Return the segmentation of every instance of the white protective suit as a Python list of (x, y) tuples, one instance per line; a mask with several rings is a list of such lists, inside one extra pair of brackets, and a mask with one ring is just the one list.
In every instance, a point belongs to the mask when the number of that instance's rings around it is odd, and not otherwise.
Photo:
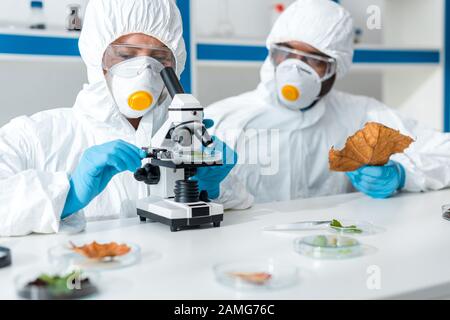
[[(126, 141), (139, 147), (148, 146), (153, 135), (165, 121), (169, 101), (166, 101), (144, 116), (137, 131), (133, 128), (124, 116), (120, 114), (107, 87), (102, 68), (102, 59), (107, 46), (121, 36), (131, 33), (142, 33), (156, 38), (166, 45), (175, 55), (178, 76), (183, 71), (186, 58), (185, 46), (182, 36), (182, 20), (178, 9), (173, 0), (91, 0), (86, 11), (85, 20), (79, 43), (80, 52), (87, 67), (89, 82), (79, 94), (73, 108), (44, 111), (30, 117), (24, 116), (15, 119), (0, 129), (0, 236), (23, 235), (31, 233), (57, 233), (64, 224), (59, 221), (69, 189), (69, 175), (76, 167), (83, 152), (90, 147), (118, 139)], [(104, 191), (81, 212), (63, 221), (81, 230), (84, 226), (85, 217), (90, 220), (136, 216), (135, 200), (149, 196), (149, 189), (145, 184), (136, 181), (131, 172), (124, 172), (114, 177)], [(231, 182), (235, 187), (234, 192), (226, 189), (217, 200), (229, 208), (249, 207), (251, 199), (240, 184)]]
[[(256, 90), (214, 104), (206, 109), (206, 116), (216, 120), (215, 134), (236, 150), (240, 156), (239, 163), (231, 174), (239, 176), (246, 184), (247, 189), (255, 198), (255, 202), (283, 201), (293, 199), (347, 193), (355, 190), (344, 173), (330, 172), (328, 162), (328, 153), (331, 147), (343, 147), (347, 137), (362, 129), (366, 122), (373, 121), (382, 123), (413, 137), (417, 141), (403, 154), (394, 155), (392, 159), (402, 164), (406, 171), (406, 185), (404, 190), (416, 192), (441, 189), (450, 186), (450, 135), (422, 127), (414, 121), (404, 119), (395, 112), (372, 98), (351, 95), (333, 90), (308, 111), (293, 111), (278, 105), (274, 80), (274, 67), (268, 58), (261, 69), (261, 82)], [(346, 74), (351, 64), (353, 52), (352, 41), (353, 24), (350, 14), (340, 6), (330, 0), (298, 0), (281, 15), (268, 38), (267, 45), (292, 41), (302, 41), (335, 58), (338, 64), (337, 73), (338, 78)], [(267, 147), (267, 143), (272, 137), (274, 142)], [(269, 153), (270, 158), (263, 155)]]

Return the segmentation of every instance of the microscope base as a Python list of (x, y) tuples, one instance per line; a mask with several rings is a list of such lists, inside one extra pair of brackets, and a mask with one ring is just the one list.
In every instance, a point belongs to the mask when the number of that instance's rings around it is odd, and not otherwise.
[(220, 225), (223, 220), (223, 206), (219, 204), (201, 202), (185, 204), (177, 203), (170, 199), (164, 199), (156, 197), (150, 197), (137, 202), (137, 213), (140, 218), (141, 222), (150, 221), (162, 223), (169, 226), (172, 232), (179, 231), (179, 230), (194, 227), (198, 227), (203, 225), (212, 224), (215, 228), (220, 227)]
[(179, 219), (171, 219), (138, 209), (138, 214), (140, 218), (141, 222), (145, 222), (148, 220), (152, 222), (158, 222), (169, 226), (172, 232), (176, 232), (184, 228), (197, 227), (208, 224), (213, 224), (213, 227), (218, 228), (223, 220), (223, 214), (208, 217)]

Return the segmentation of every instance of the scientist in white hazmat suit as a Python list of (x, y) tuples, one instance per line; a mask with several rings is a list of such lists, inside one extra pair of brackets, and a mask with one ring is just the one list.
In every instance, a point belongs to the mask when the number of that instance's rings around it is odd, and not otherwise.
[[(247, 189), (259, 203), (347, 193), (358, 190), (374, 198), (388, 198), (403, 190), (414, 192), (443, 189), (450, 185), (450, 135), (422, 127), (414, 121), (403, 118), (380, 102), (368, 97), (351, 95), (333, 89), (334, 81), (345, 76), (352, 64), (353, 52), (353, 23), (350, 15), (340, 4), (327, 0), (297, 0), (277, 20), (267, 40), (267, 46), (270, 53), (261, 70), (261, 82), (256, 90), (214, 104), (206, 109), (206, 116), (215, 119), (215, 134), (239, 153), (239, 162), (246, 165), (236, 166), (231, 173), (243, 179)], [(379, 167), (367, 166), (346, 174), (329, 171), (328, 153), (332, 146), (342, 147), (348, 137), (371, 121), (381, 123), (417, 140), (402, 154), (395, 154), (387, 165)]]
[[(149, 186), (134, 179), (133, 172), (140, 167), (145, 154), (140, 149), (149, 145), (151, 138), (165, 121), (170, 98), (164, 91), (164, 86), (159, 73), (162, 67), (172, 66), (178, 75), (182, 73), (186, 59), (185, 45), (182, 36), (182, 20), (175, 2), (171, 0), (91, 0), (88, 5), (79, 44), (81, 55), (87, 67), (89, 81), (79, 94), (73, 108), (44, 111), (30, 117), (24, 116), (15, 119), (0, 129), (0, 236), (15, 236), (33, 233), (52, 233), (61, 231), (66, 227), (68, 231), (83, 230), (86, 220), (104, 219), (136, 216), (135, 200), (149, 196)], [(199, 170), (196, 177), (202, 190), (207, 190), (211, 198), (224, 204), (225, 208), (245, 208), (251, 205), (252, 198), (236, 180), (227, 182), (234, 186), (233, 191), (219, 187), (235, 163), (228, 163), (223, 166)]]

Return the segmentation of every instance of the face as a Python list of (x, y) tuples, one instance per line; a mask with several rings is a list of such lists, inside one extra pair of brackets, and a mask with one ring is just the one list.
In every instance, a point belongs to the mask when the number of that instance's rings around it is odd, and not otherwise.
[(113, 66), (121, 62), (135, 57), (144, 56), (152, 57), (160, 62), (165, 66), (169, 66), (175, 68), (175, 60), (171, 51), (171, 50), (160, 41), (153, 37), (144, 34), (136, 33), (122, 36), (111, 44), (106, 51), (103, 58), (103, 68), (105, 73)]
[[(319, 50), (311, 46), (306, 43), (298, 41), (292, 41), (278, 44), (280, 46), (289, 49), (297, 50), (309, 55), (316, 56), (324, 60), (319, 60), (303, 55), (292, 53), (288, 54), (272, 55), (273, 61), (276, 66), (286, 60), (291, 58), (295, 59), (299, 59), (311, 66), (322, 78), (327, 72), (330, 64), (325, 61), (332, 58)], [(322, 82), (322, 87), (320, 92), (319, 97), (322, 97), (329, 93), (333, 87), (336, 79), (336, 74), (334, 73), (330, 78)]]
[[(310, 66), (322, 77), (326, 74), (328, 66), (326, 59), (330, 59), (330, 57), (322, 52), (311, 46), (303, 42), (297, 41), (287, 42), (278, 44), (279, 46), (303, 52), (308, 55), (302, 55), (298, 53), (281, 54), (273, 56), (275, 65), (278, 65), (284, 61), (288, 59), (297, 59), (302, 61), (306, 63)], [(318, 57), (319, 59), (315, 59), (314, 57)], [(320, 58), (325, 58), (321, 60)]]
[(171, 50), (167, 48), (164, 44), (155, 38), (150, 36), (138, 33), (123, 36), (109, 45), (104, 54), (103, 59), (103, 70), (110, 90), (121, 113), (127, 117), (136, 129), (140, 118), (165, 99), (164, 90), (164, 86), (162, 79), (159, 75), (160, 70), (165, 67), (176, 67), (175, 60)]

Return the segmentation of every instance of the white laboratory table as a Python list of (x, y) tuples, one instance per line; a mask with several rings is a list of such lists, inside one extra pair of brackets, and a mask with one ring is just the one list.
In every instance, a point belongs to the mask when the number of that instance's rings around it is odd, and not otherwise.
[[(373, 299), (396, 298), (450, 298), (450, 222), (442, 219), (441, 206), (450, 202), (450, 190), (423, 194), (404, 194), (388, 200), (373, 200), (361, 194), (352, 194), (259, 205), (249, 210), (227, 212), (222, 228), (205, 228), (171, 233), (166, 225), (151, 223), (140, 223), (138, 218), (112, 221), (90, 222), (85, 232), (78, 234), (35, 235), (18, 238), (0, 238), (0, 245), (9, 246), (13, 253), (13, 266), (0, 271), (0, 299), (15, 299), (14, 277), (31, 269), (44, 269), (48, 266), (47, 249), (70, 240), (134, 242), (142, 247), (141, 263), (125, 269), (103, 272), (100, 277), (101, 293), (92, 298), (105, 299), (216, 299)], [(358, 238), (366, 246), (365, 255), (353, 259), (334, 261), (313, 259), (299, 255), (293, 249), (293, 241), (296, 237), (319, 233), (317, 231), (299, 232), (272, 232), (262, 231), (263, 226), (306, 220), (329, 219), (333, 218), (367, 220), (384, 229), (382, 233)], [(276, 291), (237, 292), (216, 282), (212, 267), (220, 262), (251, 258), (271, 258), (297, 266), (300, 270), (298, 285)], [(379, 273), (379, 288), (366, 285), (374, 269)]]

